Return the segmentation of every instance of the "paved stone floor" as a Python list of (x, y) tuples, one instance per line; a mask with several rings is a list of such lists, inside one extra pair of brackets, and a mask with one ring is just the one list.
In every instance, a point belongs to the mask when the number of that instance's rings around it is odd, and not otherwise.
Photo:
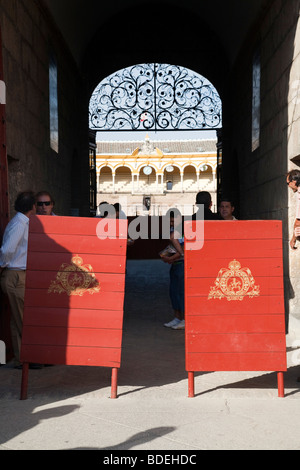
[(276, 373), (226, 372), (195, 373), (195, 398), (188, 398), (187, 378), (184, 353), (184, 331), (176, 331), (162, 327), (163, 323), (173, 317), (168, 294), (168, 266), (159, 261), (128, 261), (127, 267), (122, 362), (118, 378), (118, 399), (110, 400), (110, 370), (106, 368), (71, 366), (55, 366), (29, 372), (28, 400), (20, 401), (21, 371), (15, 370), (8, 364), (0, 368), (0, 450), (34, 450), (93, 449), (112, 452), (132, 450), (197, 452), (201, 450), (275, 450), (300, 449), (300, 384), (297, 379), (300, 374), (300, 350), (291, 347), (295, 338), (288, 338), (288, 371), (285, 375), (285, 398), (278, 398)]

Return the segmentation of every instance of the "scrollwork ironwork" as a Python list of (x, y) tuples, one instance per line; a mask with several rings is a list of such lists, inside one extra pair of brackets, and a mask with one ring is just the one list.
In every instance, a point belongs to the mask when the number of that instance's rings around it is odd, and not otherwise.
[(191, 130), (214, 129), (222, 127), (222, 104), (218, 92), (208, 80), (186, 68), (167, 64), (139, 64), (119, 71), (109, 76), (98, 85), (91, 96), (89, 108), (89, 116), (90, 128), (100, 131), (117, 130)]

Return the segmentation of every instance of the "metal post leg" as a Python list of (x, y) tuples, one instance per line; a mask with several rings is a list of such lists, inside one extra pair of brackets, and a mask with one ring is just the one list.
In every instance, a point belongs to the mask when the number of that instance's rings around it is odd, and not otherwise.
[(111, 397), (112, 399), (116, 399), (117, 397), (117, 379), (118, 369), (116, 368), (112, 368), (111, 386)]
[(283, 398), (284, 396), (284, 376), (283, 372), (279, 372), (277, 373), (278, 383), (278, 397)]
[(23, 363), (22, 372), (21, 391), (21, 393), (20, 400), (24, 400), (27, 399), (28, 378), (29, 365), (28, 361), (27, 363)]
[(194, 396), (194, 372), (188, 372), (188, 396), (189, 398), (193, 398)]

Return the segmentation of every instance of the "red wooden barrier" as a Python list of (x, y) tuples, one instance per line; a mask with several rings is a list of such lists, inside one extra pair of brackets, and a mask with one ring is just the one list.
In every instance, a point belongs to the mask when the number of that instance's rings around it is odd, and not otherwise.
[(198, 222), (185, 222), (185, 273), (186, 369), (188, 373), (189, 396), (194, 397), (194, 371), (278, 371), (278, 396), (284, 397), (283, 374), (287, 367), (286, 354), (282, 252), (282, 225), (280, 221), (205, 221), (204, 230), (204, 244), (202, 249), (193, 250), (193, 239)]
[[(0, 31), (0, 243), (1, 243), (5, 228), (9, 220), (9, 208), (8, 185), (8, 172), (7, 155), (6, 132), (6, 89), (4, 81), (2, 51), (2, 45), (1, 28)], [(10, 360), (13, 356), (12, 344), (10, 330), (10, 307), (7, 299), (0, 291), (0, 340), (4, 341), (6, 345), (6, 361)]]
[(30, 219), (23, 330), (22, 337), (21, 360), (23, 364), (23, 373), (21, 391), (21, 399), (27, 398), (27, 385), (28, 363), (79, 365), (112, 367), (111, 398), (117, 398), (117, 370), (120, 366), (121, 354), (127, 237), (127, 220), (117, 220), (119, 236), (114, 239), (99, 240), (95, 232), (100, 219), (96, 219), (48, 216), (37, 216)]

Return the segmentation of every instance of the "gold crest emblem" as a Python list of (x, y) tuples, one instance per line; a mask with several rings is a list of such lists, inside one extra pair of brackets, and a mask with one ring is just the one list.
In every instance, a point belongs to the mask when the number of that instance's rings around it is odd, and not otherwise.
[(227, 298), (228, 301), (235, 300), (243, 300), (245, 296), (252, 298), (260, 295), (260, 287), (255, 285), (255, 281), (249, 268), (241, 268), (241, 263), (235, 260), (230, 262), (228, 268), (222, 268), (219, 272), (214, 286), (210, 288), (208, 299), (218, 299)]
[(83, 259), (77, 255), (72, 257), (71, 264), (63, 263), (60, 267), (55, 280), (51, 282), (48, 293), (65, 293), (70, 296), (73, 295), (81, 296), (87, 292), (90, 294), (98, 293), (100, 289), (99, 283), (96, 278), (91, 265), (83, 265)]

